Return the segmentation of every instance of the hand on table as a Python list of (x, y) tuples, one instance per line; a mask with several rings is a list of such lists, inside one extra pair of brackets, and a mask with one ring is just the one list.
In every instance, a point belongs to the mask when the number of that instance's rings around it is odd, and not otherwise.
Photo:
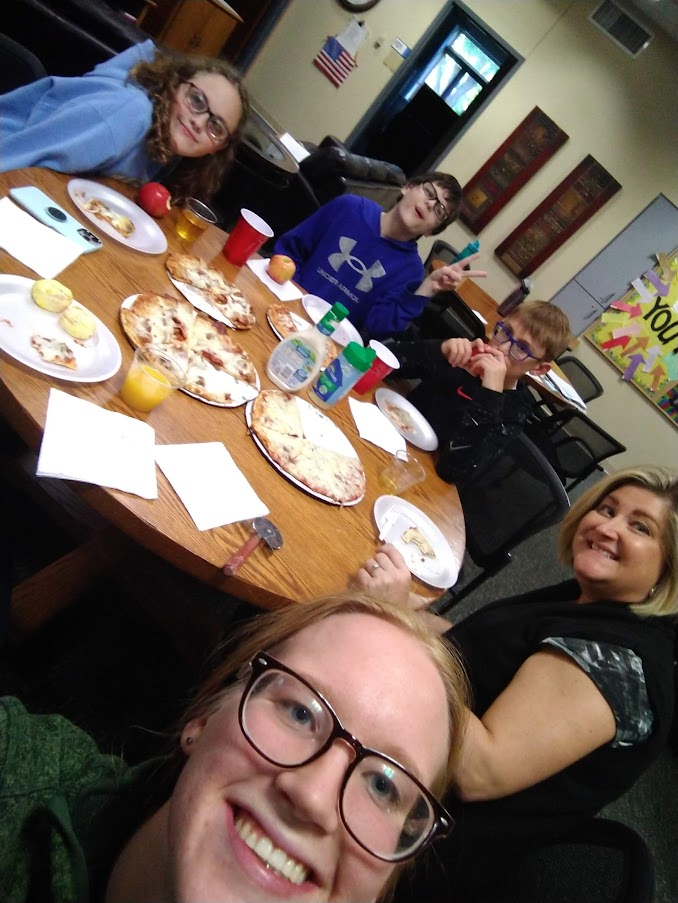
[(350, 582), (352, 587), (357, 588), (366, 593), (396, 604), (409, 604), (411, 576), (403, 557), (395, 547), (389, 544), (384, 544), (359, 569)]

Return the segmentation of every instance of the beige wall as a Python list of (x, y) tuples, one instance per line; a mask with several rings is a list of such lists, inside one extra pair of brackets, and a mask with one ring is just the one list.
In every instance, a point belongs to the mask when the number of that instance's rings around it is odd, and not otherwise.
[[(488, 277), (483, 286), (500, 300), (516, 282), (492, 251), (588, 152), (597, 158), (620, 182), (624, 188), (534, 274), (534, 297), (551, 297), (661, 191), (678, 204), (678, 45), (651, 23), (646, 23), (656, 36), (650, 47), (634, 61), (586, 21), (598, 0), (466, 0), (468, 7), (526, 58), (523, 64), (439, 165), (465, 182), (536, 104), (546, 111), (571, 138), (479, 235)], [(345, 138), (387, 82), (391, 72), (382, 63), (395, 36), (413, 46), (444, 5), (443, 0), (383, 0), (363, 17), (370, 36), (358, 55), (359, 66), (338, 90), (310, 63), (328, 34), (337, 34), (350, 19), (334, 0), (294, 0), (253, 66), (247, 80), (253, 94), (295, 137), (319, 141), (326, 133)], [(617, 371), (583, 339), (575, 351), (604, 384), (605, 395), (590, 405), (589, 415), (628, 447), (628, 452), (609, 461), (611, 469), (640, 461), (675, 465), (678, 460), (678, 431), (633, 387), (623, 383)], [(451, 225), (443, 236), (459, 248), (474, 237), (461, 223)], [(429, 241), (421, 241), (422, 256), (426, 253)], [(384, 41), (378, 49), (372, 47), (377, 38)]]

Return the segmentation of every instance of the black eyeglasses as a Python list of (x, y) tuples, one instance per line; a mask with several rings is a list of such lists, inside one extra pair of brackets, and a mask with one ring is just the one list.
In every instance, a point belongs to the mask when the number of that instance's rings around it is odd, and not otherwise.
[(505, 344), (510, 341), (509, 356), (518, 361), (524, 361), (530, 358), (540, 361), (542, 359), (532, 354), (530, 348), (514, 337), (510, 329), (502, 322), (498, 322), (493, 331), (493, 336), (499, 344)]
[(454, 824), (451, 816), (429, 790), (403, 766), (389, 756), (364, 746), (344, 728), (328, 701), (304, 679), (268, 654), (260, 651), (250, 663), (251, 672), (239, 706), (239, 721), (242, 732), (253, 748), (270, 763), (283, 768), (301, 767), (319, 758), (339, 739), (350, 746), (355, 757), (346, 769), (339, 795), (339, 812), (344, 826), (359, 845), (377, 858), (390, 862), (400, 862), (416, 854), (437, 835), (445, 836)]
[(190, 109), (194, 112), (200, 114), (208, 113), (208, 117), (206, 125), (206, 130), (209, 136), (217, 143), (224, 143), (232, 137), (229, 129), (224, 120), (219, 116), (213, 114), (209, 107), (206, 97), (202, 90), (190, 81), (183, 83), (187, 85), (186, 97), (186, 101)]
[(450, 213), (442, 202), (435, 189), (434, 185), (430, 182), (427, 181), (420, 184), (427, 200), (436, 202), (433, 208), (434, 213), (439, 220), (439, 221), (444, 222)]

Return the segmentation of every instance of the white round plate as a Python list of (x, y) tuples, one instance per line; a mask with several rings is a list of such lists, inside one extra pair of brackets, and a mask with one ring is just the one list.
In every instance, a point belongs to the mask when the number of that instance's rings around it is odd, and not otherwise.
[[(128, 247), (149, 254), (159, 254), (167, 251), (167, 239), (158, 224), (135, 203), (118, 192), (100, 183), (84, 179), (71, 179), (66, 186), (70, 197), (80, 212), (90, 220), (99, 231)], [(135, 229), (129, 238), (125, 237), (108, 223), (89, 212), (84, 205), (90, 198), (96, 198), (108, 206), (114, 213), (126, 216), (133, 222)]]
[(426, 451), (435, 451), (438, 447), (438, 439), (432, 427), (420, 412), (405, 398), (392, 390), (385, 388), (378, 388), (375, 393), (375, 403), (390, 421), (403, 438), (416, 447)]
[[(37, 306), (31, 298), (31, 289), (35, 280), (13, 275), (0, 275), (0, 348), (17, 360), (31, 368), (52, 377), (75, 383), (98, 382), (108, 379), (119, 370), (122, 359), (121, 350), (115, 338), (108, 328), (97, 318), (97, 331), (93, 337), (81, 344), (70, 336), (58, 325), (59, 313), (47, 311)], [(31, 336), (36, 335), (65, 342), (74, 354), (78, 367), (74, 370), (44, 361), (31, 344)]]
[[(383, 540), (395, 546), (403, 556), (410, 572), (430, 586), (443, 589), (453, 586), (458, 577), (460, 563), (446, 539), (434, 522), (418, 508), (402, 498), (391, 495), (377, 497), (373, 511), (377, 528), (380, 534), (384, 523), (388, 524)], [(435, 551), (435, 558), (425, 557), (414, 543), (403, 541), (402, 536), (409, 527), (418, 527)]]
[[(241, 381), (222, 371), (218, 371), (220, 375), (220, 381), (226, 384), (233, 397), (231, 403), (223, 403), (207, 399), (184, 388), (179, 390), (192, 397), (208, 405), (226, 408), (235, 408), (253, 400), (259, 392), (261, 387), (259, 375), (256, 371), (256, 382), (254, 387), (248, 383)], [(126, 298), (121, 304), (120, 310), (131, 308), (134, 302), (140, 295), (136, 294)], [(130, 344), (134, 345), (131, 339), (127, 336)]]
[[(363, 340), (355, 326), (347, 319), (343, 319), (331, 335), (332, 340), (338, 344), (344, 346), (352, 342), (364, 345)], [(317, 296), (311, 295), (304, 295), (302, 299), (302, 305), (315, 324), (325, 315), (332, 305)]]
[[(315, 405), (297, 397), (306, 438), (319, 439), (318, 444), (326, 445), (347, 456), (358, 458), (357, 454), (345, 434), (324, 414)], [(312, 489), (288, 472), (276, 461), (272, 458), (263, 444), (252, 429), (252, 413), (253, 403), (249, 402), (245, 409), (246, 420), (251, 435), (257, 446), (267, 460), (272, 464), (274, 468), (293, 484), (315, 498), (339, 507), (350, 507), (359, 503), (364, 497), (364, 493), (358, 498), (349, 502), (341, 503)], [(312, 437), (307, 434), (307, 428), (313, 433)]]

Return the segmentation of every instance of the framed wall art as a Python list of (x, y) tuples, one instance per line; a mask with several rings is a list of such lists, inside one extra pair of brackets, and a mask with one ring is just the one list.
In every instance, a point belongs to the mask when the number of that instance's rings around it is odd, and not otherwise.
[(559, 248), (615, 194), (623, 187), (590, 154), (551, 192), (495, 250), (495, 254), (515, 276), (521, 279), (531, 274)]
[(640, 391), (678, 428), (678, 250), (668, 253), (657, 252), (657, 265), (632, 280), (629, 292), (619, 300), (613, 302), (598, 322), (588, 329), (584, 336), (622, 373), (621, 378)]
[(474, 234), (478, 234), (568, 139), (568, 135), (539, 108), (536, 106), (463, 188), (464, 199), (459, 218)]

